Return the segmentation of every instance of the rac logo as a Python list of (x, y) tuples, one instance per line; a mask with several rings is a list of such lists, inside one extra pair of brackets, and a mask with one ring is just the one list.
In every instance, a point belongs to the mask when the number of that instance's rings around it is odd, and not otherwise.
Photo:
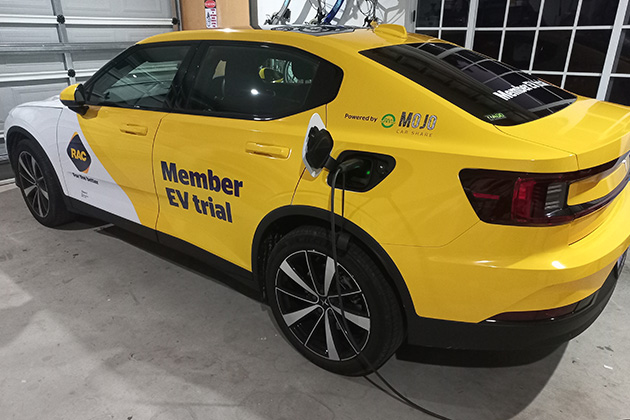
[(91, 158), (89, 154), (82, 143), (79, 134), (75, 133), (72, 138), (68, 147), (67, 150), (68, 155), (77, 169), (78, 170), (83, 173), (88, 173), (91, 163)]
[(84, 162), (88, 161), (87, 160), (87, 153), (84, 151), (80, 151), (73, 148), (72, 150), (71, 148), (71, 158), (74, 159), (78, 159)]

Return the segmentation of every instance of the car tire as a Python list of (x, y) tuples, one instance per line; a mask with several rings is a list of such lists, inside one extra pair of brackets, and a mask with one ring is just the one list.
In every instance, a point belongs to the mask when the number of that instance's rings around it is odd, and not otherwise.
[(400, 345), (403, 339), (403, 323), (401, 307), (388, 280), (370, 257), (351, 239), (345, 251), (339, 252), (338, 267), (343, 307), (349, 334), (354, 340), (348, 339), (344, 332), (346, 328), (342, 320), (331, 249), (330, 231), (317, 226), (304, 226), (291, 231), (278, 242), (270, 253), (266, 274), (266, 288), (269, 303), (275, 319), (286, 338), (299, 352), (316, 365), (335, 373), (350, 376), (367, 375), (387, 361)]
[(52, 227), (66, 223), (74, 219), (74, 215), (68, 211), (64, 202), (62, 190), (52, 165), (40, 146), (27, 139), (22, 139), (17, 144), (14, 151), (15, 173), (16, 184), (20, 189), (25, 202), (29, 210), (35, 219), (45, 226)]

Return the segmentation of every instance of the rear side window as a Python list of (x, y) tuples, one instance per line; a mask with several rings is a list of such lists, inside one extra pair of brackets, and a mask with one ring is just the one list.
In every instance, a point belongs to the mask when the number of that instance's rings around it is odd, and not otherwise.
[(222, 114), (239, 118), (277, 118), (298, 113), (330, 102), (337, 96), (343, 74), (339, 68), (315, 56), (293, 48), (249, 43), (228, 43), (224, 45), (217, 44), (209, 45), (199, 60), (198, 69), (191, 82), (190, 94), (184, 107), (186, 111), (207, 114)]
[(154, 109), (161, 109), (164, 105), (174, 78), (190, 47), (185, 45), (152, 45), (150, 46), (137, 46), (128, 53), (122, 56), (101, 74), (97, 74), (94, 79), (90, 81), (86, 88), (88, 97), (88, 104), (124, 107)]
[(469, 113), (484, 121), (503, 126), (522, 124), (554, 113), (573, 103), (577, 98), (572, 94), (537, 78), (531, 76), (509, 65), (452, 44), (428, 42), (424, 43), (397, 45), (379, 48), (360, 52), (365, 56), (404, 76), (435, 93)]

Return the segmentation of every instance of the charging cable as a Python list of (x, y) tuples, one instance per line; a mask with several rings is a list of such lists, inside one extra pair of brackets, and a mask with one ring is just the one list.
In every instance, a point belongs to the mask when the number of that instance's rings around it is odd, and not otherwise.
[[(359, 347), (350, 332), (347, 322), (344, 308), (338, 269), (337, 236), (335, 230), (335, 192), (338, 176), (342, 174), (342, 205), (341, 220), (344, 221), (345, 205), (345, 188), (346, 172), (361, 166), (362, 161), (359, 159), (350, 159), (337, 165), (333, 173), (331, 185), (331, 231), (332, 255), (334, 266), (334, 275), (337, 295), (339, 296), (339, 306), (341, 318), (341, 325), (344, 334), (349, 341), (361, 363), (368, 367), (370, 373), (362, 376), (369, 382), (376, 387), (390, 396), (414, 409), (437, 419), (444, 420), (452, 420), (446, 417), (427, 409), (412, 401), (389, 383), (363, 354), (359, 352)], [(389, 389), (389, 391), (369, 377), (370, 374), (376, 375), (381, 382)], [(340, 225), (340, 233), (344, 226)]]

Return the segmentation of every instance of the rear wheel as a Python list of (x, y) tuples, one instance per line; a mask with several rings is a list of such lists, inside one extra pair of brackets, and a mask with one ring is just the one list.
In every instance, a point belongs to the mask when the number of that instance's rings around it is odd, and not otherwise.
[(20, 190), (30, 212), (41, 224), (51, 227), (65, 223), (73, 219), (73, 215), (67, 210), (63, 199), (63, 194), (52, 165), (39, 146), (30, 142), (29, 140), (23, 139), (17, 144), (15, 149), (16, 183)]
[(384, 275), (366, 253), (357, 245), (351, 241), (347, 250), (338, 257), (338, 278), (335, 278), (329, 231), (319, 227), (308, 227), (297, 228), (281, 239), (271, 252), (266, 277), (266, 284), (270, 305), (275, 318), (284, 334), (294, 347), (308, 359), (323, 368), (336, 373), (353, 376), (371, 373), (371, 367), (378, 368), (389, 358), (402, 342), (403, 334), (401, 308), (392, 289)]

